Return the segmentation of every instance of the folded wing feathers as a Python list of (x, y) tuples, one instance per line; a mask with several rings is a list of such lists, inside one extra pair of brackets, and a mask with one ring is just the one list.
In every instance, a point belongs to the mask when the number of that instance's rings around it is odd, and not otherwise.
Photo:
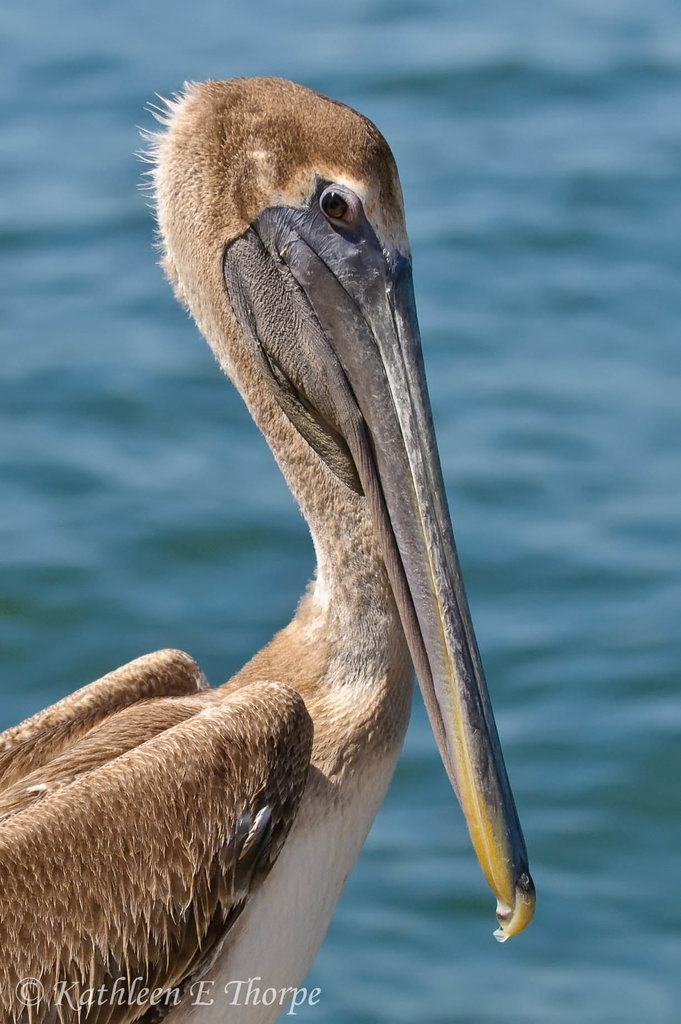
[(167, 649), (142, 656), (65, 697), (18, 724), (0, 733), (0, 785), (5, 785), (49, 760), (115, 711), (144, 699), (187, 695), (208, 689), (208, 682), (194, 659), (183, 651)]
[[(250, 894), (274, 862), (294, 818), (306, 781), (312, 742), (312, 722), (298, 693), (280, 683), (252, 683), (222, 698), (217, 690), (186, 697), (133, 703), (92, 727), (70, 747), (58, 746), (58, 754), (0, 794), (0, 870), (0, 1019), (14, 1022), (77, 1021), (72, 1009), (54, 1006), (51, 997), (60, 981), (75, 985), (74, 992), (111, 986), (116, 978), (143, 978), (147, 988), (173, 988), (206, 966)], [(140, 1007), (105, 1003), (87, 1011), (87, 1024), (125, 1024), (140, 1018)], [(18, 980), (37, 977), (47, 995), (37, 1007), (24, 1008), (15, 991)]]

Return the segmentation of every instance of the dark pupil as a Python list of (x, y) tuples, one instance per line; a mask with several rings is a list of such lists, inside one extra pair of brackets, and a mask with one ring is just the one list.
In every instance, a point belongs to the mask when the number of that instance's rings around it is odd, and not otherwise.
[(322, 198), (322, 208), (325, 214), (334, 219), (341, 219), (347, 211), (348, 205), (345, 199), (339, 194), (335, 192), (328, 192)]

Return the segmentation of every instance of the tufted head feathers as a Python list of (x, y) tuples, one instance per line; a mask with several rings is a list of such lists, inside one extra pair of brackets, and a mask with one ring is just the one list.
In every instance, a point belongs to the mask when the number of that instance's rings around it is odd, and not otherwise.
[(347, 185), (361, 197), (366, 214), (383, 245), (408, 251), (404, 226), (402, 198), (395, 164), (387, 143), (372, 122), (350, 108), (302, 86), (277, 78), (256, 78), (188, 84), (178, 99), (169, 102), (161, 119), (168, 129), (152, 138), (153, 179), (164, 266), (182, 301), (195, 304), (193, 280), (197, 267), (209, 261), (219, 276), (223, 249), (227, 243), (244, 232), (262, 210), (272, 205), (302, 206), (311, 195), (316, 176)]

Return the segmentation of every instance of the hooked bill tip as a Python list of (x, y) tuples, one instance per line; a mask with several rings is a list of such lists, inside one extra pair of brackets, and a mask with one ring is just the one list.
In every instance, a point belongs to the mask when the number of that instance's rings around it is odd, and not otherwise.
[(528, 873), (522, 873), (516, 882), (514, 906), (510, 908), (499, 900), (497, 904), (497, 917), (500, 926), (493, 934), (497, 941), (504, 942), (524, 929), (530, 922), (534, 913), (536, 896), (533, 881)]

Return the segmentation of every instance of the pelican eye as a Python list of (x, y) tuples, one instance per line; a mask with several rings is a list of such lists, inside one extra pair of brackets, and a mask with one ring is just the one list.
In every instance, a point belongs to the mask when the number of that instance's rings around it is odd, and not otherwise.
[(332, 220), (342, 220), (347, 217), (349, 210), (349, 205), (347, 201), (341, 193), (330, 188), (323, 193), (320, 199), (320, 206), (323, 213)]

